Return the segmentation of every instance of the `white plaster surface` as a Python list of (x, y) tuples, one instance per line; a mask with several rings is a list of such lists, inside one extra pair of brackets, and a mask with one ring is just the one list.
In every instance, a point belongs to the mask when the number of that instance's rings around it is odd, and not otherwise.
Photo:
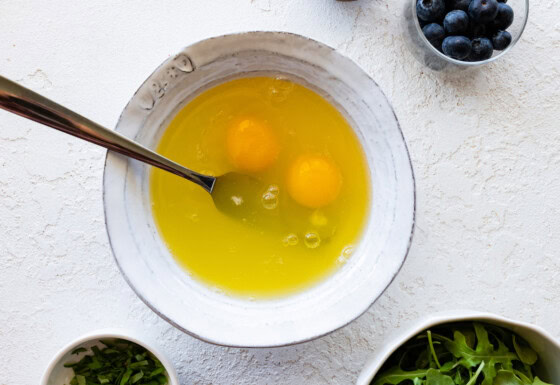
[(121, 327), (139, 330), (156, 340), (176, 365), (183, 384), (352, 384), (371, 352), (382, 344), (384, 334), (427, 312), (458, 308), (483, 310), (538, 324), (560, 338), (560, 73), (560, 11), (559, 2), (532, 1), (529, 25), (521, 42), (504, 58), (477, 71), (465, 72), (458, 76), (437, 74), (423, 68), (407, 51), (400, 31), (401, 1), (363, 0), (347, 3), (330, 0), (246, 0), (78, 1), (0, 0), (0, 73), (23, 84), (107, 126), (114, 127), (120, 113), (134, 91), (161, 61), (189, 43), (214, 35), (249, 30), (283, 30), (307, 35), (339, 49), (358, 63), (379, 83), (394, 107), (408, 143), (416, 173), (418, 206), (416, 235), (406, 264), (388, 290), (366, 314), (345, 328), (319, 340), (293, 347), (251, 350), (214, 347), (181, 333), (153, 314), (134, 294), (120, 275), (111, 254), (104, 226), (101, 189), (104, 150), (0, 110), (0, 385), (35, 385), (54, 352), (72, 339), (96, 328)]

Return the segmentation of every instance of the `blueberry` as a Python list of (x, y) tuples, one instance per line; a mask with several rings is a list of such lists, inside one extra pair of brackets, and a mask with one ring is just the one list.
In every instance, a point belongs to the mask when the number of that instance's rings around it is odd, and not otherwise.
[(492, 57), (493, 51), (493, 46), (491, 41), (487, 38), (477, 38), (472, 40), (472, 49), (470, 54), (468, 58), (469, 61), (480, 61), (485, 60)]
[(469, 25), (469, 18), (466, 12), (459, 10), (455, 10), (448, 13), (445, 17), (443, 23), (445, 31), (449, 35), (462, 35), (466, 33)]
[(470, 23), (469, 30), (469, 35), (473, 38), (481, 37), (485, 37), (487, 32), (487, 29), (485, 24), (480, 24)]
[[(512, 37), (510, 33), (506, 31), (499, 30), (494, 35), (492, 39), (492, 41), (494, 49), (499, 50), (503, 50), (509, 46), (512, 40)], [(445, 45), (445, 40), (444, 43)]]
[(444, 39), (442, 47), (444, 54), (455, 59), (461, 60), (466, 58), (470, 54), (471, 50), (471, 41), (467, 37), (461, 36), (449, 36)]
[(504, 30), (508, 28), (513, 22), (514, 18), (514, 12), (512, 8), (508, 5), (504, 3), (498, 3), (498, 12), (496, 17), (493, 22), (493, 25), (498, 29)]
[(420, 19), (428, 22), (441, 20), (445, 13), (445, 4), (444, 0), (417, 0), (416, 8), (418, 17)]
[(497, 0), (472, 0), (469, 6), (468, 12), (470, 17), (473, 22), (478, 23), (488, 23), (494, 20), (498, 12), (498, 4)]
[(449, 11), (454, 10), (462, 10), (466, 12), (468, 11), (469, 3), (470, 5), (471, 0), (447, 0), (447, 8)]
[(445, 33), (444, 28), (440, 25), (436, 23), (432, 23), (425, 26), (422, 30), (424, 34), (433, 46), (439, 50), (441, 50), (442, 41), (445, 37)]

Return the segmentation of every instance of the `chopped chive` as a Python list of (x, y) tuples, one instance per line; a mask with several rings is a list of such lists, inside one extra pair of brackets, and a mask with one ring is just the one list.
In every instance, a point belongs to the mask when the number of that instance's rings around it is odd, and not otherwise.
[(142, 370), (138, 372), (131, 377), (130, 382), (131, 384), (135, 384), (137, 382), (144, 376), (144, 372)]
[(72, 355), (76, 355), (86, 351), (88, 350), (82, 347), (80, 347), (75, 349), (71, 352)]

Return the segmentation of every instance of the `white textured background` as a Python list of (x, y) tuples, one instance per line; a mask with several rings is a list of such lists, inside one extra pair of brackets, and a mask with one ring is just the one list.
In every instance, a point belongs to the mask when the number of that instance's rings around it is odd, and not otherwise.
[(355, 60), (381, 85), (395, 109), (410, 148), (417, 178), (418, 202), (417, 231), (409, 257), (399, 276), (369, 312), (344, 329), (314, 342), (286, 348), (250, 350), (214, 347), (176, 331), (145, 307), (122, 279), (113, 260), (104, 227), (101, 186), (104, 150), (0, 111), (0, 385), (35, 385), (53, 354), (73, 338), (99, 327), (124, 327), (140, 330), (158, 341), (177, 367), (183, 384), (351, 384), (372, 351), (382, 344), (384, 334), (425, 313), (454, 308), (485, 310), (538, 324), (560, 338), (560, 22), (560, 4), (556, 1), (532, 1), (529, 25), (521, 42), (503, 60), (459, 77), (435, 74), (421, 67), (407, 51), (400, 33), (401, 0), (361, 0), (351, 3), (337, 3), (333, 0), (274, 0), (80, 1), (0, 0), (0, 73), (31, 88), (107, 126), (113, 128), (121, 111), (137, 87), (164, 59), (186, 45), (212, 35), (249, 30), (283, 30), (303, 34), (329, 44)]

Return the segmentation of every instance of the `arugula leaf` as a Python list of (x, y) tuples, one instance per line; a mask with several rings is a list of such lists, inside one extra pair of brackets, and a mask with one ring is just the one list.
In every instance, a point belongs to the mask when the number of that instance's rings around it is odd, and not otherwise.
[(440, 370), (432, 369), (432, 368), (427, 371), (426, 380), (426, 385), (454, 385), (454, 382), (452, 377), (442, 374)]
[(538, 357), (535, 351), (530, 347), (522, 340), (517, 341), (516, 335), (513, 335), (512, 338), (514, 348), (520, 360), (525, 364), (532, 365), (536, 363)]
[(500, 370), (497, 374), (494, 381), (494, 385), (523, 385), (523, 383), (520, 378), (516, 376), (513, 372), (510, 371)]
[(539, 379), (539, 377), (537, 376), (534, 381), (532, 385), (552, 385), (547, 383), (546, 383)]
[(535, 376), (534, 365), (538, 359), (536, 352), (523, 340), (510, 331), (494, 325), (488, 325), (477, 322), (455, 323), (435, 327), (420, 334), (401, 346), (387, 361), (376, 377), (372, 380), (371, 385), (548, 385)]
[(379, 378), (375, 377), (373, 385), (383, 385), (387, 384), (396, 385), (406, 380), (410, 380), (414, 381), (415, 378), (426, 378), (427, 373), (431, 369), (422, 369), (414, 371), (405, 371), (397, 367), (388, 370), (382, 374)]

